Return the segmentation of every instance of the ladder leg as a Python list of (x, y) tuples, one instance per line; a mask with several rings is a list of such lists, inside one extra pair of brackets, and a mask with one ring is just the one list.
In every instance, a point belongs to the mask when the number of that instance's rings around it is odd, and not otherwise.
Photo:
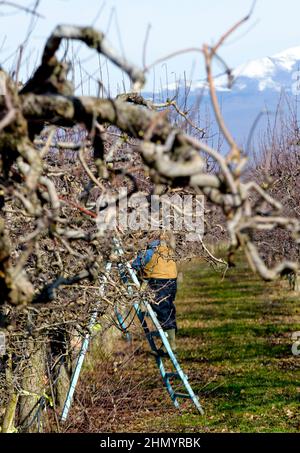
[(121, 329), (122, 329), (122, 332), (125, 333), (126, 337), (126, 339), (128, 342), (131, 341), (131, 336), (129, 332), (125, 330), (127, 329), (126, 323), (121, 313), (115, 308), (114, 310), (119, 324)]
[(203, 409), (198, 399), (188, 381), (187, 377), (181, 368), (171, 348), (168, 340), (160, 324), (157, 319), (156, 315), (153, 310), (151, 306), (148, 301), (143, 301), (144, 304), (151, 317), (152, 320), (159, 333), (165, 348), (181, 380), (187, 391), (189, 396), (200, 413), (203, 415), (204, 413)]
[[(155, 356), (156, 363), (162, 377), (164, 383), (171, 399), (175, 407), (179, 409), (179, 403), (175, 395), (175, 391), (174, 391), (166, 372), (163, 362), (162, 358), (159, 356)], [(134, 305), (138, 318), (140, 321), (151, 349), (156, 352), (157, 348), (153, 339), (145, 318), (145, 312), (142, 312), (137, 304)]]
[(152, 351), (157, 352), (158, 349), (157, 348), (155, 343), (153, 339), (152, 333), (151, 333), (145, 318), (145, 312), (141, 311), (139, 306), (138, 304), (134, 304), (134, 306), (136, 313), (144, 331), (146, 338), (149, 344)]
[[(95, 305), (94, 309), (91, 316), (88, 326), (88, 332), (83, 339), (81, 347), (71, 379), (67, 395), (64, 404), (61, 416), (61, 421), (65, 422), (68, 416), (72, 402), (77, 383), (79, 378), (82, 367), (90, 342), (91, 332), (97, 320), (98, 314), (98, 309), (100, 304), (99, 300)], [(104, 291), (106, 281), (108, 276), (104, 275), (103, 281), (99, 289), (100, 297)], [(108, 275), (111, 269), (111, 264), (112, 263), (108, 262), (105, 269)]]

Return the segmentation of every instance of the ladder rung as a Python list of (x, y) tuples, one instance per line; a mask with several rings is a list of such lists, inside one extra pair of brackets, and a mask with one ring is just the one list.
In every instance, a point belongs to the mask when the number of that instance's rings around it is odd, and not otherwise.
[(139, 314), (143, 317), (150, 317), (150, 316), (149, 312), (145, 311), (139, 310)]
[(177, 373), (173, 372), (166, 372), (165, 374), (165, 378), (180, 378), (179, 374), (176, 372)]
[(188, 394), (180, 393), (174, 393), (174, 395), (177, 399), (177, 397), (180, 398), (190, 398), (192, 397)]
[(159, 337), (160, 335), (158, 331), (149, 331), (151, 332), (147, 333), (147, 336), (154, 337)]

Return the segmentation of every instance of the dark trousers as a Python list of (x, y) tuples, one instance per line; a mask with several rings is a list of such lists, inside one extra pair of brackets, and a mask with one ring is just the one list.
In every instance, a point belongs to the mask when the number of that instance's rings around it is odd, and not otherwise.
[(151, 304), (151, 305), (157, 316), (159, 322), (164, 330), (175, 329), (177, 332), (176, 317), (176, 308), (174, 302), (176, 296), (177, 288), (177, 279), (149, 279), (148, 284), (151, 290), (154, 292), (155, 302)]

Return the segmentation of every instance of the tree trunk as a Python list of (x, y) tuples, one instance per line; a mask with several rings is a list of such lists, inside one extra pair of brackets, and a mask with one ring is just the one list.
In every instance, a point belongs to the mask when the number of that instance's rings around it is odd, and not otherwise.
[(18, 394), (15, 393), (13, 383), (12, 359), (11, 353), (9, 354), (6, 361), (5, 366), (5, 378), (7, 386), (8, 394), (8, 400), (4, 408), (3, 414), (2, 429), (2, 433), (11, 433), (15, 432), (15, 419), (16, 409), (18, 401)]
[(60, 368), (55, 388), (56, 398), (56, 406), (59, 411), (60, 415), (62, 412), (62, 410), (66, 399), (70, 384), (70, 376), (68, 372), (67, 367), (65, 363), (63, 363)]
[(16, 409), (18, 401), (18, 395), (14, 393), (10, 395), (6, 408), (5, 409), (5, 410), (2, 427), (2, 433), (11, 433), (15, 432), (15, 424), (14, 426)]
[(22, 389), (24, 393), (20, 399), (19, 417), (22, 430), (26, 432), (41, 432), (43, 429), (43, 406), (41, 403), (45, 390), (45, 343), (41, 342), (37, 343), (32, 340), (28, 341), (28, 352), (30, 356), (25, 368), (22, 383)]

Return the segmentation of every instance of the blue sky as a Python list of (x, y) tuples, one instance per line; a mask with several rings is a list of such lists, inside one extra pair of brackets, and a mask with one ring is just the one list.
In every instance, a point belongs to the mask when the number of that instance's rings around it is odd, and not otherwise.
[[(146, 54), (147, 64), (176, 50), (188, 47), (201, 47), (204, 42), (213, 43), (234, 23), (249, 11), (252, 1), (246, 0), (108, 0), (41, 0), (38, 11), (45, 17), (37, 21), (29, 42), (22, 65), (21, 78), (26, 79), (39, 60), (40, 52), (47, 37), (56, 24), (63, 23), (90, 25), (95, 21), (95, 26), (102, 31), (107, 32), (111, 42), (131, 60), (142, 67), (143, 45), (148, 23), (151, 27)], [(232, 68), (249, 60), (276, 53), (287, 48), (300, 45), (300, 30), (299, 26), (300, 2), (296, 0), (258, 0), (251, 20), (233, 35), (222, 49), (221, 54)], [(13, 10), (0, 6), (0, 63), (7, 68), (13, 68), (16, 59), (14, 55), (7, 59), (25, 38), (31, 17), (24, 13), (11, 14)], [(155, 70), (155, 87), (165, 83), (167, 70), (169, 80), (183, 76), (184, 71), (195, 80), (203, 77), (203, 61), (200, 54), (188, 54), (168, 61), (166, 66), (159, 64)], [(95, 73), (95, 80), (99, 77), (97, 56), (80, 46), (74, 52), (82, 58), (83, 71)], [(122, 84), (122, 74), (109, 67), (109, 83), (112, 93)], [(34, 4), (33, 0), (14, 0), (25, 6)], [(153, 72), (149, 77), (148, 89), (153, 89)], [(79, 89), (85, 92), (94, 89), (86, 85)], [(104, 82), (108, 84), (107, 78), (104, 74)], [(107, 68), (103, 65), (103, 74)], [(98, 18), (95, 16), (102, 9)], [(1, 15), (7, 12), (11, 15)]]

